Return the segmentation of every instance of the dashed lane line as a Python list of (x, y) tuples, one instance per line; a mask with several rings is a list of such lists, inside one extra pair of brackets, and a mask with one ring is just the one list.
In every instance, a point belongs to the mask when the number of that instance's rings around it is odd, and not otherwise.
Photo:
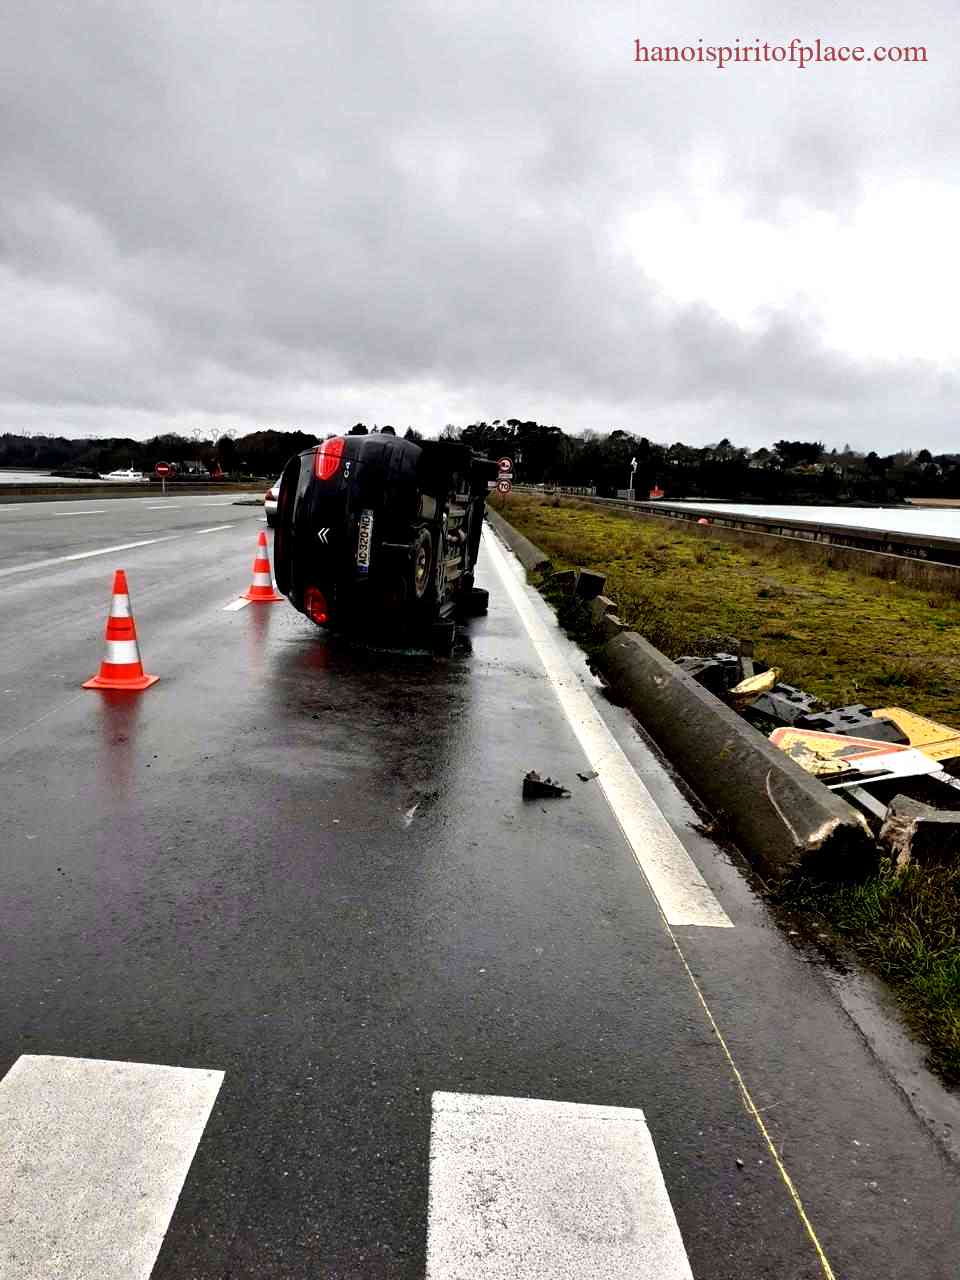
[(584, 689), (550, 630), (532, 605), (524, 585), (496, 538), (485, 529), (483, 537), (496, 569), (540, 659), (562, 709), (593, 770), (652, 893), (669, 925), (732, 928), (732, 923)]
[(210, 533), (234, 527), (232, 523), (198, 530), (188, 530), (168, 535), (100, 548), (13, 566), (0, 570), (0, 578), (5, 578), (9, 576), (122, 551), (153, 545), (167, 541), (198, 534)]
[(578, 1280), (608, 1280), (613, 1277), (655, 1277), (659, 1280), (692, 1280), (692, 1272), (646, 1121), (641, 1110), (534, 1099), (434, 1092), (432, 1102), (426, 1280), (542, 1280), (546, 1277), (574, 1277)]
[(180, 505), (164, 504), (145, 506), (144, 510), (179, 510), (183, 509)]
[(52, 515), (59, 518), (69, 518), (81, 516), (85, 516), (105, 514), (105, 509), (90, 510), (63, 512), (53, 512)]
[(222, 1071), (64, 1057), (21, 1055), (0, 1084), (0, 1272), (6, 1280), (90, 1280), (148, 1280), (223, 1079)]

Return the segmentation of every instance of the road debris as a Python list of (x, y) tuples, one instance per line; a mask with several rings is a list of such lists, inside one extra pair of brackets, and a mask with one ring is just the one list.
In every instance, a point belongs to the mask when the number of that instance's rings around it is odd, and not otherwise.
[(676, 660), (678, 666), (715, 696), (722, 697), (736, 684), (742, 680), (740, 658), (732, 653), (718, 652), (709, 657), (684, 655)]
[(603, 591), (606, 581), (605, 575), (583, 569), (579, 569), (574, 589), (574, 595), (585, 602), (591, 601), (600, 595)]
[(889, 707), (875, 710), (873, 716), (895, 722), (904, 733), (910, 745), (917, 748), (933, 758), (940, 761), (960, 757), (960, 731), (899, 707)]
[(587, 782), (598, 777), (598, 772), (595, 770), (587, 772), (578, 772), (577, 775), (580, 780), (584, 782)]
[(763, 694), (748, 707), (745, 715), (752, 723), (760, 719), (780, 725), (794, 725), (801, 717), (816, 712), (820, 707), (819, 700), (805, 691), (789, 684), (778, 682), (769, 693)]
[(804, 715), (794, 722), (795, 727), (837, 734), (842, 734), (890, 742), (903, 745), (910, 745), (910, 738), (895, 721), (871, 712), (864, 704), (852, 704), (840, 708)]
[(880, 834), (880, 840), (895, 859), (895, 865), (899, 871), (913, 862), (923, 865), (955, 862), (960, 854), (960, 812), (940, 810), (900, 793), (891, 801)]
[[(729, 700), (736, 710), (750, 705), (762, 694), (770, 692), (776, 684), (781, 673), (779, 668), (771, 668), (766, 671), (748, 676), (729, 689)], [(747, 659), (753, 667), (752, 659)]]
[(524, 799), (557, 798), (569, 798), (571, 794), (562, 784), (549, 778), (541, 778), (538, 772), (531, 770), (523, 778), (522, 795)]
[(790, 756), (808, 772), (818, 777), (830, 787), (858, 786), (868, 779), (874, 781), (920, 776), (937, 772), (937, 763), (911, 747), (869, 739), (782, 726), (770, 733), (770, 741)]

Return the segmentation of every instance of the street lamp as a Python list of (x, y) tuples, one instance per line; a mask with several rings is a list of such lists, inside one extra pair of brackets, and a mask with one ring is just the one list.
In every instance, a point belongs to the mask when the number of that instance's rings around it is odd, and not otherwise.
[(628, 495), (634, 495), (634, 478), (638, 463), (636, 457), (631, 457), (630, 476), (628, 486)]

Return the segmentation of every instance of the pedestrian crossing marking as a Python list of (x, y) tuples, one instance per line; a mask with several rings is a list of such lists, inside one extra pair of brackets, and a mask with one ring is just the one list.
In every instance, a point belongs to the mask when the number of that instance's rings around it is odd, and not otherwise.
[(654, 1277), (658, 1280), (692, 1280), (692, 1273), (646, 1121), (641, 1110), (534, 1099), (437, 1092), (432, 1097), (427, 1268), (426, 1280), (610, 1280), (614, 1277)]
[(195, 1153), (224, 1077), (221, 1071), (67, 1057), (23, 1055), (0, 1082), (0, 1277), (14, 1280), (148, 1280)]

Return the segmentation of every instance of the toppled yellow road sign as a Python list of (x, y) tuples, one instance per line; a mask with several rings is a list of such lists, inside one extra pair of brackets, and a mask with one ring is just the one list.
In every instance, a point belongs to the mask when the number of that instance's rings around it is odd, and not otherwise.
[(861, 762), (875, 756), (882, 756), (908, 748), (885, 742), (812, 730), (781, 727), (770, 733), (770, 741), (791, 757), (808, 772), (820, 777), (845, 773), (860, 766)]
[(872, 711), (874, 716), (887, 718), (895, 722), (908, 737), (910, 745), (918, 749), (935, 760), (945, 760), (960, 757), (960, 731), (898, 707), (892, 707)]

